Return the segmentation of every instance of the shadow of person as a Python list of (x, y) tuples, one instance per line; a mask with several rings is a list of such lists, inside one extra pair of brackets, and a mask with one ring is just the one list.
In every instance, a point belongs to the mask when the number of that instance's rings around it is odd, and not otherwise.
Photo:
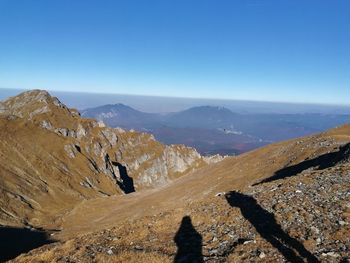
[(54, 240), (49, 239), (48, 234), (43, 231), (34, 230), (25, 228), (6, 227), (0, 226), (0, 262), (4, 262), (12, 259), (18, 256), (23, 253), (26, 253), (33, 249), (37, 248), (41, 246), (55, 242)]
[(200, 263), (204, 262), (202, 252), (202, 237), (195, 229), (192, 224), (190, 216), (185, 216), (182, 220), (181, 224), (174, 238), (176, 244), (178, 249), (173, 262), (176, 263)]
[[(308, 251), (306, 249), (299, 241), (291, 237), (283, 231), (280, 225), (276, 221), (274, 215), (261, 207), (254, 198), (234, 191), (231, 191), (225, 195), (226, 199), (230, 206), (240, 208), (242, 214), (255, 228), (258, 233), (281, 253), (285, 258), (287, 260), (291, 262), (304, 262), (304, 258), (309, 262), (319, 262), (317, 258)], [(299, 255), (298, 256), (295, 252), (296, 250)]]
[(321, 170), (331, 167), (337, 164), (347, 160), (350, 156), (350, 143), (347, 143), (339, 148), (339, 150), (334, 152), (324, 154), (311, 159), (306, 160), (294, 165), (283, 168), (275, 172), (273, 176), (267, 178), (257, 183), (253, 184), (253, 186), (256, 185), (290, 177), (294, 176), (310, 168), (315, 168)]

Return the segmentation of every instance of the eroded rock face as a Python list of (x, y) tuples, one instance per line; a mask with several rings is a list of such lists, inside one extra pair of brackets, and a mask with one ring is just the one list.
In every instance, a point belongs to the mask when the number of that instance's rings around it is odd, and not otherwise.
[(64, 149), (70, 158), (75, 158), (78, 152), (75, 146), (76, 145), (68, 144), (66, 145), (64, 145)]
[(51, 111), (50, 105), (52, 106), (61, 108), (69, 112), (68, 108), (55, 97), (51, 97), (47, 91), (39, 90), (33, 90), (26, 92), (22, 93), (17, 96), (11, 97), (5, 101), (1, 102), (0, 107), (2, 109), (2, 113), (6, 113), (8, 114), (15, 115), (22, 118), (27, 117), (30, 119), (36, 115), (46, 113)]
[(52, 130), (53, 128), (50, 122), (51, 121), (43, 120), (40, 124), (41, 127), (48, 130)]
[(30, 119), (34, 116), (36, 115), (45, 113), (50, 112), (50, 110), (47, 105), (44, 106), (35, 110), (29, 114)]
[(113, 147), (117, 144), (118, 138), (116, 134), (116, 131), (111, 128), (106, 128), (101, 131), (102, 136), (108, 141), (111, 147)]
[[(0, 145), (0, 162), (6, 164), (6, 169), (0, 171), (5, 180), (14, 182), (4, 187), (10, 192), (24, 194), (37, 203), (45, 203), (40, 213), (34, 216), (37, 212), (32, 201), (25, 202), (19, 198), (20, 206), (17, 202), (2, 203), (7, 215), (4, 220), (19, 222), (23, 217), (31, 224), (39, 224), (42, 220), (33, 218), (39, 218), (45, 213), (45, 209), (51, 209), (56, 206), (58, 211), (65, 210), (79, 200), (96, 197), (129, 192), (163, 185), (178, 177), (207, 164), (206, 160), (201, 157), (195, 149), (178, 145), (165, 146), (154, 139), (153, 135), (120, 129), (107, 127), (101, 122), (91, 119), (82, 119), (76, 110), (68, 108), (56, 98), (51, 96), (45, 91), (36, 90), (23, 93), (0, 103), (0, 119), (3, 123), (0, 135), (4, 139)], [(42, 184), (46, 187), (33, 191), (34, 187)], [(0, 224), (2, 215), (0, 210)]]
[(142, 185), (149, 186), (154, 184), (158, 185), (162, 185), (168, 182), (169, 178), (167, 166), (164, 159), (160, 158), (154, 159), (150, 167), (144, 171), (143, 176), (137, 181), (138, 185)]
[(215, 155), (211, 156), (204, 156), (203, 159), (206, 163), (210, 164), (211, 163), (215, 163), (219, 162), (223, 160), (227, 157), (229, 156), (222, 156), (218, 154)]

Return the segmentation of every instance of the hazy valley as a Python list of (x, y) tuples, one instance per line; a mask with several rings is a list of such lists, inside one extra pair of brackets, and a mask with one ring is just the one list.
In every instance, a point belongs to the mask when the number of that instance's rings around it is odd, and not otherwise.
[(203, 155), (219, 154), (224, 155), (235, 155), (275, 142), (310, 135), (346, 123), (350, 123), (350, 114), (302, 113), (276, 114), (278, 113), (235, 113), (227, 108), (219, 106), (200, 106), (194, 107), (178, 112), (158, 114), (141, 112), (123, 104), (116, 104), (112, 105), (106, 105), (80, 111), (83, 117), (90, 117), (104, 122), (111, 127), (119, 127), (152, 133), (156, 139), (166, 144), (184, 144), (195, 148)]

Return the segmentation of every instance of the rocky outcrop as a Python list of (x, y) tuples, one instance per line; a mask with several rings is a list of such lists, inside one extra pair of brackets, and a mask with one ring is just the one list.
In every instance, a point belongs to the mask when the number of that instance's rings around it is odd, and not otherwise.
[(32, 119), (36, 115), (46, 113), (51, 111), (53, 106), (63, 109), (69, 113), (69, 109), (55, 97), (51, 97), (47, 91), (39, 90), (34, 90), (32, 91), (24, 92), (19, 95), (14, 97), (10, 97), (10, 98), (0, 103), (0, 107), (3, 113), (14, 115), (23, 118), (27, 118)]
[(216, 163), (221, 161), (228, 157), (229, 156), (221, 156), (223, 155), (215, 154), (217, 155), (208, 156), (204, 156), (203, 159), (206, 163), (210, 164), (212, 163)]
[[(195, 149), (179, 145), (166, 146), (156, 141), (153, 135), (120, 129), (107, 127), (101, 122), (91, 119), (83, 119), (75, 109), (70, 109), (46, 91), (34, 90), (10, 98), (0, 103), (0, 128), (1, 143), (0, 148), (1, 178), (0, 185), (6, 191), (28, 196), (37, 203), (44, 204), (40, 210), (36, 209), (34, 203), (30, 201), (26, 202), (21, 199), (7, 203), (1, 201), (0, 223), (11, 222), (15, 224), (31, 223), (35, 225), (42, 224), (47, 216), (53, 217), (57, 213), (65, 211), (81, 200), (102, 196), (131, 192), (125, 188), (135, 191), (159, 186), (202, 166), (206, 165), (207, 161), (200, 156)], [(32, 190), (43, 184), (43, 189)], [(48, 214), (47, 210), (56, 211)], [(132, 187), (127, 186), (132, 182)]]

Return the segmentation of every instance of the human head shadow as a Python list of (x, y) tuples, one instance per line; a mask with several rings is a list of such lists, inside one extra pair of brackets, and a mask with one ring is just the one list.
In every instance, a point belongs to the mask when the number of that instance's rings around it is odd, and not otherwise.
[(261, 237), (268, 241), (273, 246), (290, 262), (304, 262), (304, 258), (309, 262), (319, 262), (317, 258), (313, 255), (297, 240), (289, 236), (281, 227), (277, 222), (273, 214), (261, 207), (253, 197), (235, 191), (231, 191), (225, 195), (226, 199), (230, 206), (240, 208), (242, 216), (252, 224)]
[(324, 154), (312, 159), (306, 160), (299, 163), (279, 170), (274, 173), (274, 175), (261, 181), (257, 183), (253, 184), (253, 186), (258, 184), (265, 183), (297, 175), (303, 171), (312, 168), (316, 168), (320, 170), (328, 168), (333, 166), (343, 161), (348, 159), (350, 156), (350, 142), (340, 147), (338, 151), (333, 152)]
[(130, 193), (135, 192), (135, 186), (134, 188), (133, 178), (129, 176), (127, 170), (126, 166), (123, 166), (121, 163), (113, 161), (112, 163), (113, 165), (118, 167), (119, 172), (121, 181), (117, 181), (118, 186), (120, 187), (125, 194), (129, 194)]
[(202, 252), (202, 237), (196, 230), (192, 224), (190, 216), (185, 216), (182, 220), (181, 224), (174, 238), (174, 240), (177, 246), (177, 252), (174, 259), (173, 263), (200, 263), (204, 262)]
[(41, 246), (55, 242), (55, 240), (49, 239), (47, 232), (30, 229), (24, 228), (6, 227), (0, 226), (0, 262), (4, 262), (13, 259), (23, 253), (26, 253), (33, 249), (37, 248)]

